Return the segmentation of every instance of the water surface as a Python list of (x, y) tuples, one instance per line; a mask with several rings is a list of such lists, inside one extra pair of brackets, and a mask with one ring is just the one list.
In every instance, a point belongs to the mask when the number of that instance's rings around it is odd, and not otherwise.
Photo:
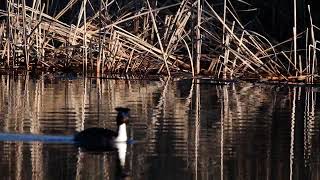
[[(175, 179), (217, 179), (221, 180), (262, 179), (291, 179), (320, 179), (319, 126), (319, 88), (286, 86), (276, 86), (247, 83), (241, 83), (222, 85), (210, 80), (140, 80), (79, 78), (71, 80), (59, 78), (53, 79), (44, 77), (37, 80), (31, 80), (25, 76), (0, 76), (0, 133), (8, 133), (69, 136), (85, 128), (98, 126), (115, 129), (115, 106), (125, 106), (131, 108), (131, 120), (128, 128), (130, 137), (139, 142), (128, 146), (124, 171), (130, 176), (123, 178), (140, 180), (147, 179)], [(37, 179), (41, 180), (58, 179), (121, 179), (117, 174), (117, 152), (90, 153), (82, 151), (71, 143), (60, 142), (8, 141), (0, 141), (0, 179)]]

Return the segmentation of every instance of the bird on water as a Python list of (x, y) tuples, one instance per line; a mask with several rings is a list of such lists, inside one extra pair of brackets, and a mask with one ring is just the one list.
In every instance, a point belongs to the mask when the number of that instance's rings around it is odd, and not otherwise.
[(86, 129), (76, 134), (75, 135), (73, 140), (75, 141), (76, 145), (85, 150), (90, 151), (109, 151), (116, 150), (118, 151), (119, 167), (119, 171), (122, 177), (127, 175), (122, 170), (125, 165), (127, 146), (128, 139), (126, 127), (129, 122), (129, 113), (130, 109), (128, 108), (119, 107), (114, 109), (118, 112), (116, 119), (117, 126), (117, 130), (113, 131), (108, 129), (95, 127)]
[(117, 148), (117, 144), (123, 143), (127, 143), (127, 139), (128, 140), (126, 127), (129, 122), (129, 113), (130, 109), (128, 108), (119, 107), (114, 109), (118, 112), (116, 119), (117, 126), (117, 130), (113, 131), (109, 129), (103, 128), (99, 128), (95, 127), (86, 129), (74, 135), (74, 140), (78, 146), (88, 150), (106, 150), (110, 149)]

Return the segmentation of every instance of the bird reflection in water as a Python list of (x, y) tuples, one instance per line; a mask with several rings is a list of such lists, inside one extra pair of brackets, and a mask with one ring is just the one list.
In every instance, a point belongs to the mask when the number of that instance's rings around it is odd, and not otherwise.
[(120, 180), (131, 179), (130, 174), (130, 170), (126, 168), (126, 159), (127, 149), (128, 145), (130, 145), (134, 143), (133, 141), (129, 141), (127, 142), (119, 142), (115, 143), (113, 148), (109, 147), (110, 148), (96, 149), (95, 149), (84, 147), (79, 146), (80, 150), (80, 151), (83, 155), (87, 154), (88, 155), (103, 156), (107, 154), (110, 157), (116, 157), (116, 161), (114, 165), (115, 165), (113, 169), (110, 171), (114, 173), (115, 179)]

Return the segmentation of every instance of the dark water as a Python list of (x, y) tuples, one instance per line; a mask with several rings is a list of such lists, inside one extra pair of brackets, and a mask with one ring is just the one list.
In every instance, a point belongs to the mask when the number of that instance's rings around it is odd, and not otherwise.
[[(131, 122), (128, 128), (130, 137), (139, 142), (127, 147), (125, 166), (123, 170), (129, 175), (125, 179), (147, 180), (166, 179), (218, 179), (222, 180), (293, 179), (320, 179), (319, 94), (320, 89), (311, 87), (275, 86), (245, 83), (220, 85), (208, 80), (162, 80), (158, 81), (138, 80), (111, 80), (83, 79), (68, 80), (58, 79), (46, 79), (33, 81), (24, 76), (14, 77), (0, 76), (0, 132), (67, 136), (86, 128), (96, 126), (114, 129), (116, 125), (114, 121), (116, 114), (114, 107), (125, 106), (131, 108)], [(0, 179), (9, 180), (35, 179), (39, 180), (60, 179), (118, 179), (117, 170), (118, 156), (117, 152), (92, 153), (81, 151), (72, 144), (61, 142), (42, 142), (0, 141)]]

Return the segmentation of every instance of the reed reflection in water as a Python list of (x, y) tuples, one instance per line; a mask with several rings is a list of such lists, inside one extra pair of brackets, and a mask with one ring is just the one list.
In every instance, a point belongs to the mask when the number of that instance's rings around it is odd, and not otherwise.
[[(259, 84), (244, 83), (221, 85), (209, 80), (175, 80), (161, 79), (156, 81), (144, 80), (81, 79), (67, 80), (61, 78), (32, 80), (25, 76), (0, 76), (0, 132), (69, 136), (85, 128), (96, 126), (114, 129), (116, 125), (114, 108), (118, 106), (128, 106), (131, 110), (131, 119), (129, 127), (129, 136), (139, 142), (127, 147), (127, 155), (124, 169), (129, 175), (124, 179), (226, 179), (320, 179), (319, 130), (319, 89), (314, 87), (275, 86)], [(81, 151), (72, 144), (62, 143), (30, 142), (20, 142), (0, 141), (0, 159), (1, 179), (118, 179), (117, 166), (117, 152), (90, 153)]]

